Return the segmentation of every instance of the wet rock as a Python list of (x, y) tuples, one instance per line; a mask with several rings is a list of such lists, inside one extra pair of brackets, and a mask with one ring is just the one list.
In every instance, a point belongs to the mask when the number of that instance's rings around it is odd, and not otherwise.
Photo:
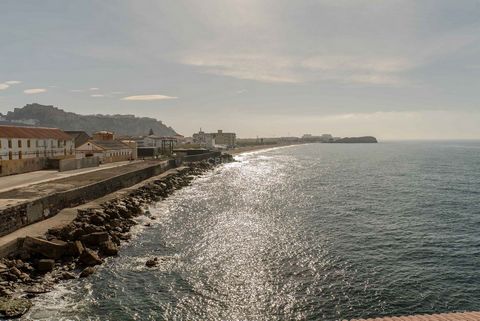
[(154, 259), (150, 259), (146, 261), (145, 265), (148, 267), (153, 267), (157, 266), (159, 262), (158, 263), (158, 258), (152, 258)]
[(61, 279), (64, 280), (69, 280), (74, 279), (76, 278), (75, 274), (66, 271), (61, 274)]
[(31, 237), (27, 236), (23, 243), (23, 248), (31, 253), (35, 253), (40, 254), (47, 258), (56, 259), (60, 258), (64, 254), (67, 249), (67, 243), (63, 241), (59, 240), (52, 241), (48, 241), (38, 238)]
[(88, 245), (93, 245), (97, 246), (101, 243), (106, 242), (108, 239), (109, 241), (109, 234), (106, 232), (95, 232), (82, 236), (82, 239), (81, 237), (82, 242)]
[(22, 273), (18, 268), (14, 267), (13, 266), (10, 270), (10, 274), (11, 273), (17, 277), (18, 278), (20, 277)]
[(37, 265), (37, 269), (41, 272), (48, 272), (52, 271), (55, 265), (55, 261), (52, 259), (42, 259), (38, 261)]
[(102, 216), (98, 215), (93, 215), (95, 216), (92, 216), (90, 220), (92, 224), (99, 226), (101, 226), (105, 224), (105, 220)]
[(9, 289), (5, 286), (0, 286), (0, 297), (6, 297), (10, 296), (13, 292), (13, 291)]
[(89, 266), (93, 266), (101, 264), (102, 262), (101, 258), (100, 258), (96, 252), (88, 248), (85, 248), (85, 249), (82, 254), (81, 254), (79, 259), (82, 264)]
[(84, 269), (80, 274), (80, 278), (82, 278), (87, 277), (91, 275), (96, 272), (95, 268), (91, 267), (88, 267)]
[(106, 242), (101, 243), (100, 248), (101, 253), (107, 256), (114, 256), (118, 254), (118, 248), (116, 244), (111, 240), (107, 240)]
[(118, 236), (121, 240), (126, 241), (131, 239), (132, 235), (130, 233), (127, 233), (123, 234), (118, 234)]
[(84, 251), (84, 247), (81, 241), (77, 240), (76, 241), (70, 242), (68, 244), (68, 254), (73, 256), (76, 257), (80, 256), (83, 252)]
[(32, 304), (29, 299), (19, 298), (15, 299), (11, 298), (0, 298), (0, 313), (4, 316), (8, 318), (14, 318), (19, 317), (26, 313), (30, 308)]

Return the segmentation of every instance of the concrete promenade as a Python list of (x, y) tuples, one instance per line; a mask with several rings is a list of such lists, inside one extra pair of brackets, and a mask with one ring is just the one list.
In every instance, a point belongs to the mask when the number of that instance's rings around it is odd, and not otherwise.
[[(143, 161), (139, 162), (134, 162), (117, 166), (112, 166), (98, 170), (82, 172), (75, 175), (69, 175), (63, 178), (49, 179), (46, 181), (38, 183), (31, 183), (26, 186), (11, 188), (0, 193), (0, 210), (6, 207), (14, 205), (18, 203), (63, 191), (84, 186), (125, 173), (146, 168), (158, 163), (158, 161)], [(2, 180), (10, 177), (2, 177), (0, 180)]]
[(136, 161), (132, 162), (128, 161), (120, 162), (103, 164), (98, 167), (88, 168), (62, 172), (55, 170), (44, 170), (20, 174), (0, 177), (0, 193), (13, 189), (26, 187), (32, 185), (51, 181), (74, 176), (98, 171), (127, 165), (138, 162), (143, 162), (141, 161)]
[(117, 191), (87, 203), (71, 208), (66, 208), (62, 210), (54, 216), (44, 220), (28, 225), (0, 238), (0, 257), (4, 257), (13, 252), (21, 245), (21, 243), (26, 236), (37, 237), (42, 237), (50, 228), (59, 228), (67, 225), (73, 221), (77, 217), (78, 209), (87, 208), (101, 208), (101, 204), (113, 199), (128, 195), (131, 192), (160, 178), (175, 174), (183, 169), (185, 167), (180, 167), (178, 168), (170, 169), (159, 175), (152, 177), (137, 184)]
[(375, 318), (365, 319), (355, 319), (350, 321), (480, 321), (480, 312), (465, 312), (461, 313), (447, 313), (428, 315), (418, 315), (410, 316), (392, 317)]

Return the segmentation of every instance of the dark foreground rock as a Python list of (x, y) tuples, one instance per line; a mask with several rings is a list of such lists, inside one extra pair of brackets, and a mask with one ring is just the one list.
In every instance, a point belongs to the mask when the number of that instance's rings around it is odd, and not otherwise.
[(79, 261), (82, 263), (87, 266), (93, 266), (101, 264), (103, 262), (102, 260), (96, 252), (88, 248), (85, 248), (85, 249), (81, 255), (80, 254)]
[(51, 259), (40, 259), (37, 264), (37, 269), (41, 272), (47, 272), (52, 271), (55, 265), (55, 261)]
[(152, 258), (154, 259), (150, 259), (146, 261), (145, 265), (148, 267), (154, 267), (158, 265), (159, 264), (158, 259), (159, 258)]

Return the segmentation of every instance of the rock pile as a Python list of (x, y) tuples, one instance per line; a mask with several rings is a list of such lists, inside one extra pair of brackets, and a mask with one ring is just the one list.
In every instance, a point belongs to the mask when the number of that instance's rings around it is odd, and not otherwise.
[(95, 266), (101, 264), (106, 257), (117, 255), (122, 241), (130, 240), (129, 230), (138, 223), (133, 219), (141, 214), (149, 215), (146, 205), (164, 199), (174, 191), (190, 184), (194, 177), (212, 168), (208, 162), (191, 163), (187, 168), (179, 170), (177, 174), (168, 175), (143, 186), (124, 197), (102, 204), (101, 208), (92, 208), (79, 210), (77, 217), (73, 222), (62, 228), (49, 230), (44, 238), (26, 237), (21, 250), (15, 257), (0, 259), (0, 314), (9, 317), (19, 316), (27, 311), (30, 306), (29, 298), (52, 289), (53, 285), (58, 282), (88, 276), (95, 273)]

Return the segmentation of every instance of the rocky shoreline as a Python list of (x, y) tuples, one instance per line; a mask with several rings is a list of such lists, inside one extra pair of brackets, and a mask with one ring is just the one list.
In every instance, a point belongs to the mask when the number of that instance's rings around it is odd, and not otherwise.
[[(26, 237), (20, 250), (15, 256), (0, 259), (0, 315), (9, 318), (19, 317), (28, 311), (32, 304), (29, 300), (37, 295), (51, 291), (56, 284), (65, 280), (87, 277), (95, 272), (95, 266), (102, 264), (106, 257), (118, 255), (119, 246), (131, 239), (130, 228), (138, 223), (133, 218), (142, 215), (149, 216), (148, 205), (166, 198), (176, 190), (188, 185), (197, 176), (212, 169), (214, 165), (205, 161), (190, 164), (176, 173), (162, 177), (138, 188), (124, 197), (114, 199), (101, 204), (101, 209), (86, 208), (78, 211), (78, 215), (73, 222), (62, 228), (49, 230), (43, 238)], [(150, 267), (155, 266), (158, 261), (153, 258), (145, 264)]]

